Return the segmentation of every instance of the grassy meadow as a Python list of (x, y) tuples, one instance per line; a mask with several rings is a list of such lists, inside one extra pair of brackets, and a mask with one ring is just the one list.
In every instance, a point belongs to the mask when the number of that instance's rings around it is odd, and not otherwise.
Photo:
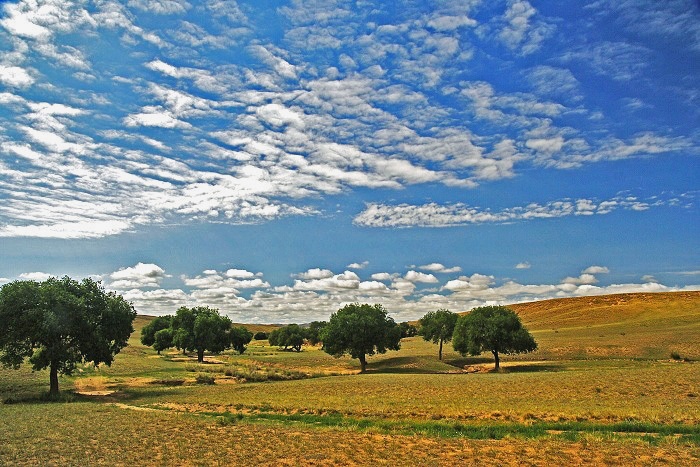
[(342, 465), (355, 464), (418, 465), (564, 465), (699, 465), (700, 452), (700, 291), (657, 294), (631, 294), (556, 300), (513, 306), (539, 343), (539, 350), (527, 355), (503, 356), (501, 372), (492, 372), (493, 361), (486, 355), (469, 359), (453, 352), (447, 343), (443, 362), (437, 361), (437, 346), (415, 337), (402, 340), (402, 350), (368, 358), (368, 374), (359, 375), (359, 363), (349, 358), (335, 359), (316, 347), (304, 347), (303, 352), (283, 352), (264, 341), (253, 341), (245, 354), (208, 355), (204, 364), (196, 364), (196, 358), (175, 351), (159, 354), (139, 343), (140, 328), (150, 319), (139, 315), (129, 346), (122, 350), (111, 367), (83, 368), (72, 377), (61, 377), (62, 402), (45, 402), (49, 373), (31, 371), (27, 364), (19, 370), (0, 370), (0, 465), (228, 465), (246, 463), (266, 465)]

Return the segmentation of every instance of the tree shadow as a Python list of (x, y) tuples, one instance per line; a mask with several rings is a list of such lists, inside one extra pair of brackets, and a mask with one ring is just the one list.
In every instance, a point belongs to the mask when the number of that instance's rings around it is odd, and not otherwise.
[(564, 371), (564, 366), (560, 364), (551, 362), (545, 364), (539, 363), (530, 363), (525, 362), (501, 367), (501, 372), (510, 373), (519, 373), (542, 372), (557, 372)]
[[(545, 362), (505, 362), (501, 359), (501, 366), (499, 370), (500, 373), (520, 373), (543, 372), (556, 372), (564, 370), (564, 366), (560, 363), (551, 361)], [(473, 357), (471, 358), (461, 358), (445, 360), (446, 363), (461, 369), (472, 367), (484, 368), (488, 364), (484, 372), (495, 372), (495, 363), (493, 358), (481, 357)]]
[(494, 363), (493, 358), (481, 357), (463, 357), (459, 358), (446, 359), (442, 361), (446, 364), (462, 369), (466, 366), (477, 365), (489, 363)]
[(397, 356), (384, 359), (374, 364), (370, 363), (367, 368), (366, 373), (410, 374), (445, 374), (454, 371), (450, 366), (436, 359), (435, 360), (404, 356)]

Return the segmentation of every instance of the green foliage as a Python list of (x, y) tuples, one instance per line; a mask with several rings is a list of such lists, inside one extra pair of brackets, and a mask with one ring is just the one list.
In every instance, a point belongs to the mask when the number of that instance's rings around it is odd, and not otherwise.
[(537, 349), (537, 345), (533, 337), (523, 326), (517, 314), (509, 308), (501, 306), (487, 306), (474, 309), (464, 316), (459, 317), (455, 326), (453, 337), (453, 348), (463, 355), (469, 354), (474, 356), (490, 350), (494, 356), (496, 370), (500, 365), (499, 354), (514, 354), (531, 352)]
[(230, 331), (232, 324), (230, 319), (219, 314), (218, 310), (201, 306), (191, 308), (183, 307), (179, 308), (172, 320), (173, 344), (179, 349), (187, 351), (197, 351), (198, 361), (203, 363), (205, 350), (217, 353), (231, 347), (231, 338)]
[(240, 354), (244, 353), (247, 345), (252, 341), (253, 335), (247, 328), (240, 326), (238, 327), (232, 327), (229, 331), (229, 343), (232, 348)]
[(295, 351), (300, 352), (306, 336), (305, 330), (301, 328), (298, 324), (291, 324), (274, 330), (269, 334), (268, 339), (271, 345), (275, 345), (286, 350), (291, 349)]
[(268, 339), (268, 335), (266, 332), (262, 331), (259, 331), (255, 333), (253, 337), (254, 340), (264, 340)]
[(398, 324), (401, 331), (401, 336), (402, 338), (413, 337), (417, 335), (418, 335), (418, 328), (415, 326), (407, 322), (403, 322)]
[(324, 351), (336, 357), (348, 354), (353, 358), (359, 359), (362, 373), (366, 371), (366, 355), (372, 356), (376, 353), (384, 353), (388, 350), (400, 350), (401, 331), (392, 318), (388, 317), (387, 312), (380, 304), (371, 305), (354, 303), (347, 305), (332, 315), (328, 323), (324, 328), (320, 337), (324, 344)]
[(125, 346), (133, 330), (133, 322), (137, 314), (131, 304), (115, 293), (106, 293), (99, 283), (89, 279), (78, 282), (66, 276), (62, 279), (52, 278), (42, 282), (28, 281), (16, 281), (0, 287), (0, 364), (17, 369), (27, 356), (34, 370), (50, 369), (50, 395), (58, 395), (58, 374), (72, 374), (77, 364), (90, 362), (96, 366), (102, 363), (111, 365), (115, 355)]
[(213, 376), (205, 374), (198, 374), (195, 378), (196, 384), (214, 385), (215, 383), (215, 379)]
[(321, 333), (323, 329), (328, 323), (324, 321), (312, 321), (309, 325), (305, 330), (305, 336), (310, 345), (317, 345), (322, 342), (321, 337)]
[(154, 340), (152, 345), (155, 350), (160, 354), (161, 351), (169, 348), (173, 346), (173, 330), (169, 327), (167, 328), (158, 330), (154, 336)]
[(172, 316), (169, 315), (165, 316), (161, 316), (157, 317), (150, 322), (142, 328), (141, 335), (140, 339), (142, 344), (148, 346), (153, 346), (155, 342), (155, 335), (158, 331), (172, 327), (171, 326)]
[(442, 351), (444, 342), (449, 342), (452, 338), (458, 315), (446, 309), (440, 309), (436, 311), (427, 313), (419, 320), (420, 328), (419, 334), (427, 341), (431, 341), (435, 344), (439, 344), (439, 360), (442, 360)]

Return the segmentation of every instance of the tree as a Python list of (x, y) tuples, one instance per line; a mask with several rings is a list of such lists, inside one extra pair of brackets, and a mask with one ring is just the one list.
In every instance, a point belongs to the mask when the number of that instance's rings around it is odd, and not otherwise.
[(268, 335), (266, 332), (262, 331), (259, 331), (255, 333), (253, 338), (256, 340), (264, 340), (268, 339)]
[(401, 330), (401, 336), (402, 338), (411, 337), (418, 335), (418, 328), (408, 322), (400, 322), (399, 326)]
[(235, 350), (240, 354), (244, 353), (248, 344), (249, 344), (253, 337), (252, 332), (241, 326), (236, 327), (232, 327), (229, 332), (229, 340), (231, 347)]
[(274, 330), (270, 334), (268, 338), (271, 345), (275, 345), (286, 350), (290, 348), (295, 351), (300, 352), (304, 343), (305, 333), (303, 329), (297, 324), (291, 324)]
[(149, 346), (153, 346), (155, 341), (155, 335), (158, 331), (172, 327), (171, 326), (172, 316), (168, 315), (166, 316), (161, 316), (157, 317), (150, 322), (142, 328), (140, 341), (144, 345)]
[(310, 344), (315, 346), (322, 342), (320, 336), (323, 329), (328, 323), (324, 321), (312, 321), (309, 325), (305, 330), (305, 336), (307, 340)]
[(172, 320), (173, 344), (184, 351), (196, 351), (200, 363), (204, 362), (204, 352), (208, 350), (217, 353), (231, 347), (231, 337), (229, 333), (232, 325), (230, 318), (219, 315), (218, 310), (202, 306), (190, 308), (186, 307), (179, 308)]
[(366, 356), (370, 356), (376, 353), (384, 353), (388, 350), (400, 350), (401, 331), (392, 318), (387, 316), (387, 311), (379, 304), (373, 305), (356, 303), (347, 305), (332, 315), (328, 323), (324, 328), (320, 337), (324, 344), (324, 351), (336, 357), (348, 354), (353, 358), (359, 359), (362, 373), (366, 371)]
[(156, 332), (154, 336), (154, 340), (152, 345), (159, 355), (162, 350), (165, 350), (173, 346), (173, 332), (172, 328), (166, 328), (160, 330)]
[(527, 353), (537, 349), (537, 345), (533, 337), (522, 324), (517, 314), (509, 308), (501, 306), (487, 306), (477, 308), (458, 318), (452, 340), (454, 349), (464, 355), (469, 354), (474, 356), (486, 351), (491, 351), (495, 359), (495, 367), (498, 371), (500, 367), (499, 353), (510, 354)]
[(435, 344), (439, 344), (439, 360), (442, 360), (443, 350), (443, 342), (449, 342), (452, 338), (458, 315), (446, 309), (440, 309), (436, 311), (427, 313), (419, 320), (420, 326), (419, 333), (425, 341), (431, 341)]
[(0, 362), (6, 367), (18, 368), (27, 356), (34, 370), (49, 368), (50, 394), (53, 398), (59, 394), (58, 374), (71, 375), (79, 363), (91, 363), (96, 366), (102, 363), (111, 365), (116, 354), (125, 346), (133, 330), (133, 322), (136, 316), (133, 306), (119, 295), (105, 292), (100, 283), (87, 278), (80, 282), (66, 276), (61, 279), (51, 278), (43, 282), (27, 281), (16, 281), (3, 285), (0, 289)]

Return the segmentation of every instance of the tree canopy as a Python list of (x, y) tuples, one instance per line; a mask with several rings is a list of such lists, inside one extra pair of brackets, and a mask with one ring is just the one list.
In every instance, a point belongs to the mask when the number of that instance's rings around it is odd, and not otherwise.
[(486, 306), (473, 309), (468, 313), (458, 318), (454, 331), (452, 341), (454, 349), (464, 355), (469, 354), (474, 356), (486, 351), (491, 351), (495, 359), (495, 368), (500, 369), (499, 354), (514, 354), (531, 352), (537, 349), (537, 345), (533, 337), (522, 324), (518, 315), (509, 308), (502, 306)]
[(322, 342), (321, 338), (321, 334), (323, 329), (328, 323), (324, 321), (314, 321), (309, 324), (309, 326), (304, 330), (308, 343), (315, 346)]
[(59, 393), (58, 374), (71, 375), (78, 363), (106, 364), (110, 366), (116, 354), (125, 347), (132, 332), (136, 313), (131, 304), (113, 292), (105, 292), (100, 283), (87, 278), (80, 282), (66, 276), (61, 279), (51, 278), (43, 282), (29, 281), (16, 281), (3, 285), (0, 289), (0, 362), (7, 367), (18, 368), (27, 356), (34, 370), (50, 369), (50, 395), (55, 396)]
[(275, 345), (286, 350), (290, 348), (295, 351), (300, 352), (302, 348), (306, 335), (305, 331), (297, 324), (291, 324), (274, 330), (269, 333), (268, 340), (271, 345)]
[(443, 342), (449, 342), (452, 338), (454, 329), (458, 315), (446, 309), (438, 309), (440, 310), (430, 312), (423, 316), (419, 321), (420, 327), (419, 334), (427, 341), (431, 341), (435, 344), (439, 344), (439, 360), (442, 360), (443, 350)]
[(229, 331), (229, 342), (231, 347), (240, 354), (244, 353), (248, 345), (251, 341), (253, 337), (253, 333), (245, 327), (241, 326), (232, 326)]
[(203, 306), (190, 308), (186, 307), (179, 308), (174, 316), (165, 316), (157, 318), (143, 328), (141, 340), (145, 345), (151, 345), (159, 352), (173, 346), (184, 351), (196, 351), (199, 363), (204, 362), (204, 351), (217, 353), (233, 347), (239, 353), (245, 352), (247, 344), (252, 340), (253, 334), (244, 327), (234, 327), (228, 317), (220, 315), (218, 310)]
[(400, 350), (401, 331), (392, 318), (387, 316), (387, 311), (379, 304), (372, 305), (355, 303), (347, 305), (331, 315), (329, 322), (323, 329), (320, 336), (326, 352), (336, 357), (348, 354), (353, 358), (359, 359), (361, 367), (361, 372), (365, 373), (367, 364), (366, 357), (379, 353), (384, 353), (388, 350)]
[[(161, 316), (157, 317), (143, 327), (141, 331), (141, 337), (140, 339), (142, 344), (148, 346), (155, 346), (156, 339), (156, 335), (159, 331), (167, 329), (171, 327), (172, 316)], [(170, 332), (170, 344), (165, 347), (161, 347), (167, 343), (163, 338), (164, 334), (161, 334), (159, 349), (155, 349), (159, 352), (167, 348), (172, 347), (172, 332)]]

